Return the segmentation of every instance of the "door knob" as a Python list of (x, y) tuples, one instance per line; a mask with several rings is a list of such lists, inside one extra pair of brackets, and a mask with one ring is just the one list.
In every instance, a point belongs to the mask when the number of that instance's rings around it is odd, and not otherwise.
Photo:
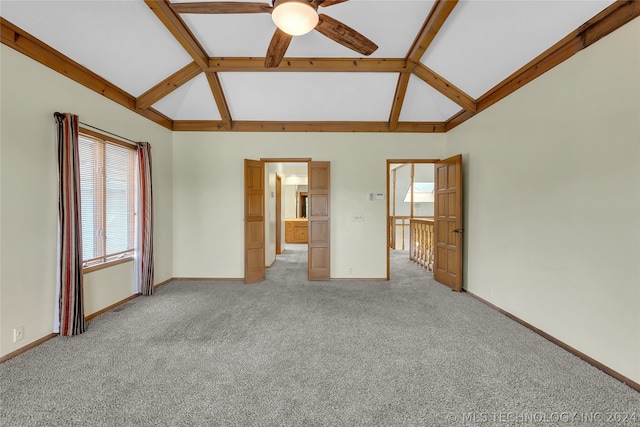
[(463, 233), (464, 231), (464, 229), (460, 228), (458, 228), (453, 230), (450, 232), (457, 233)]

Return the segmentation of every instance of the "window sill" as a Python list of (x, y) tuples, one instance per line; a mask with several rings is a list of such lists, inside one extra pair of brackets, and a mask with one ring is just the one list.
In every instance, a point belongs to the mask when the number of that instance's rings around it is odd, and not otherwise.
[(82, 272), (85, 274), (92, 272), (110, 267), (128, 262), (132, 262), (134, 258), (133, 256), (125, 258), (114, 260), (83, 268)]

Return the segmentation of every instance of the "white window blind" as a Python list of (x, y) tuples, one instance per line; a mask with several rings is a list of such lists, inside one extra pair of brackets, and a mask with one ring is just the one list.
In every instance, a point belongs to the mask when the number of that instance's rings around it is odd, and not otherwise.
[(133, 255), (134, 241), (135, 181), (135, 167), (136, 153), (134, 149), (89, 135), (79, 134), (79, 155), (80, 165), (83, 260), (85, 268), (91, 266)]

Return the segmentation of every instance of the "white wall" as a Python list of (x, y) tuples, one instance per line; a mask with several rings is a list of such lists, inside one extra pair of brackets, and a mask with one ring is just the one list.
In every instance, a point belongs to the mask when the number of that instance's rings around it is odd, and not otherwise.
[[(154, 174), (156, 283), (174, 276), (236, 278), (243, 276), (243, 158), (310, 158), (331, 161), (332, 277), (346, 277), (350, 266), (354, 277), (385, 278), (386, 214), (385, 201), (369, 202), (368, 193), (385, 191), (386, 158), (441, 158), (458, 153), (464, 153), (466, 197), (465, 288), (558, 338), (635, 381), (640, 382), (640, 84), (640, 20), (635, 20), (446, 135), (405, 134), (171, 133), (16, 52), (1, 45), (0, 216), (0, 356), (51, 333), (54, 301), (57, 204), (54, 111), (69, 111), (80, 115), (82, 120), (136, 140), (149, 140), (153, 145)], [(90, 310), (113, 303), (105, 299), (125, 297), (126, 290), (92, 290), (130, 273), (117, 268), (87, 277)], [(24, 324), (25, 340), (12, 344), (12, 329)], [(353, 214), (364, 214), (364, 223), (351, 222)]]
[[(171, 132), (126, 109), (15, 51), (2, 44), (0, 51), (2, 57), (1, 72), (0, 188), (2, 201), (0, 212), (0, 354), (5, 355), (52, 333), (55, 298), (57, 214), (58, 210), (54, 111), (71, 112), (79, 115), (81, 121), (132, 139), (150, 141), (153, 147), (153, 179), (154, 191), (156, 283), (172, 277), (172, 185)], [(133, 278), (128, 263), (87, 275), (86, 295), (88, 315), (133, 294)], [(13, 344), (13, 327), (24, 326), (25, 339)], [(123, 273), (131, 279), (122, 286)]]
[(640, 20), (636, 19), (447, 134), (447, 155), (463, 153), (466, 193), (465, 246), (465, 288), (506, 310), (637, 382), (640, 378)]
[(289, 219), (296, 218), (296, 196), (297, 198), (296, 190), (297, 186), (293, 185), (283, 185), (283, 219)]
[[(396, 170), (396, 188), (395, 207), (395, 211), (396, 215), (401, 216), (410, 216), (410, 204), (403, 202), (404, 197), (409, 187), (411, 178), (411, 166), (404, 166)], [(390, 181), (390, 186), (394, 184)]]
[(86, 316), (98, 312), (103, 309), (119, 302), (133, 294), (132, 289), (132, 278), (134, 274), (134, 263), (131, 261), (95, 271), (84, 275), (83, 281), (85, 294), (84, 297), (84, 307)]
[[(307, 158), (331, 162), (331, 277), (386, 278), (386, 201), (369, 201), (369, 193), (384, 193), (386, 186), (386, 160), (390, 158), (440, 158), (444, 151), (444, 134), (400, 134), (396, 135), (352, 133), (339, 134), (275, 133), (203, 133), (175, 132), (174, 137), (174, 277), (242, 278), (244, 273), (243, 253), (243, 158)], [(352, 222), (353, 214), (364, 214), (364, 222)], [(347, 275), (348, 267), (352, 267), (352, 276)]]

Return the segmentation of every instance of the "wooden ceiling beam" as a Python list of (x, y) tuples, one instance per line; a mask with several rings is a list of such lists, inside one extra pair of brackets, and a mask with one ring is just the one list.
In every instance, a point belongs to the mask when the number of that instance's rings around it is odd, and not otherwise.
[(457, 4), (459, 0), (436, 0), (421, 30), (415, 40), (407, 55), (407, 66), (411, 71), (416, 64), (419, 63), (424, 54)]
[(206, 75), (208, 81), (217, 106), (221, 116), (224, 130), (231, 131), (233, 124), (229, 108), (217, 73), (207, 72)]
[[(436, 0), (431, 10), (406, 57), (406, 68), (429, 85), (466, 110), (475, 113), (476, 111), (476, 103), (470, 96), (442, 77), (419, 62), (456, 6), (459, 0)], [(394, 126), (391, 120), (389, 125)]]
[(587, 47), (634, 19), (640, 16), (640, 3), (636, 0), (629, 0), (625, 1), (617, 0), (616, 2), (589, 21), (577, 30), (583, 35), (584, 44), (583, 48)]
[(0, 17), (1, 37), (1, 42), (19, 52), (51, 69), (66, 76), (74, 81), (130, 110), (137, 112), (152, 121), (168, 129), (172, 129), (173, 121), (156, 110), (148, 109), (143, 113), (136, 110), (136, 99), (131, 95), (79, 64), (62, 54), (25, 31), (4, 19)]
[(137, 98), (136, 103), (136, 108), (139, 110), (143, 110), (148, 108), (152, 105), (195, 77), (203, 71), (197, 63), (193, 62), (167, 78)]
[(195, 61), (204, 71), (208, 66), (209, 58), (206, 52), (176, 12), (174, 12), (169, 3), (165, 0), (145, 0), (146, 4), (155, 14), (176, 39)]
[(402, 108), (405, 97), (407, 90), (411, 73), (407, 72), (403, 72), (405, 73), (400, 73), (397, 85), (393, 103), (390, 114), (389, 125), (389, 130), (393, 132), (397, 129)]
[[(374, 122), (231, 122), (230, 114), (226, 121), (174, 121), (154, 109), (137, 110), (137, 100), (131, 95), (67, 57), (0, 16), (1, 42), (32, 59), (88, 88), (168, 129), (183, 131), (226, 131), (230, 127), (232, 131), (263, 132), (390, 132), (390, 123)], [(588, 46), (636, 18), (640, 15), (640, 1), (624, 1), (618, 0), (606, 9), (482, 96), (476, 103), (476, 112), (482, 111)], [(393, 59), (297, 58), (283, 61), (280, 67), (268, 71), (401, 72), (411, 71), (443, 93), (466, 109), (445, 122), (398, 122), (395, 132), (419, 132), (428, 133), (449, 131), (474, 115), (470, 104), (472, 98), (465, 98), (462, 91), (456, 95), (455, 87), (417, 61), (402, 59)], [(204, 51), (197, 43), (193, 51), (199, 54), (194, 57), (196, 64), (206, 71), (264, 71), (262, 58), (206, 58)], [(154, 12), (167, 5), (166, 1), (145, 1)], [(224, 111), (229, 111), (221, 108), (221, 116), (227, 117)], [(178, 21), (186, 29), (179, 17)]]
[(130, 109), (135, 107), (135, 98), (116, 86), (37, 39), (4, 19), (0, 18), (1, 26), (1, 37), (2, 43), (26, 55), (40, 63), (56, 71), (69, 77), (79, 83)]
[(209, 61), (209, 66), (207, 71), (214, 72), (401, 72), (406, 70), (406, 59), (398, 58), (381, 59), (373, 58), (362, 58), (358, 59), (342, 58), (284, 58), (278, 67), (270, 68), (264, 68), (264, 58), (212, 57)]
[[(208, 71), (210, 59), (206, 52), (181, 18), (173, 9), (167, 0), (145, 0), (145, 2), (194, 60), (194, 66), (189, 66), (165, 80), (144, 95), (148, 95), (138, 106), (143, 109), (157, 101), (156, 97), (163, 97), (203, 71)], [(206, 72), (206, 77), (222, 119), (224, 130), (232, 130), (232, 121), (229, 108), (219, 78), (215, 72)]]
[(152, 108), (148, 108), (148, 109), (140, 111), (135, 111), (140, 115), (158, 124), (159, 124), (168, 129), (173, 130), (173, 125), (174, 121), (170, 118), (158, 111)]
[(445, 132), (447, 132), (474, 116), (474, 113), (466, 110), (462, 110), (451, 118), (445, 122)]
[[(259, 3), (253, 2), (249, 3), (235, 2), (218, 2), (215, 6), (214, 10), (216, 14), (236, 14), (243, 13), (247, 14), (254, 13), (271, 13), (272, 8), (270, 4), (266, 3)], [(171, 5), (172, 9), (178, 13), (205, 14), (213, 13), (212, 8), (210, 3), (206, 2), (188, 2), (184, 3), (172, 3)]]
[(418, 77), (445, 96), (466, 110), (475, 113), (477, 110), (476, 102), (473, 98), (439, 75), (432, 70), (422, 64), (416, 64), (413, 73)]
[[(237, 132), (343, 132), (347, 133), (356, 132), (390, 132), (388, 122), (270, 122), (248, 121), (233, 121), (232, 131)], [(173, 131), (228, 131), (222, 121), (183, 121), (175, 120)], [(410, 133), (443, 133), (446, 126), (442, 122), (399, 122), (395, 132)]]

